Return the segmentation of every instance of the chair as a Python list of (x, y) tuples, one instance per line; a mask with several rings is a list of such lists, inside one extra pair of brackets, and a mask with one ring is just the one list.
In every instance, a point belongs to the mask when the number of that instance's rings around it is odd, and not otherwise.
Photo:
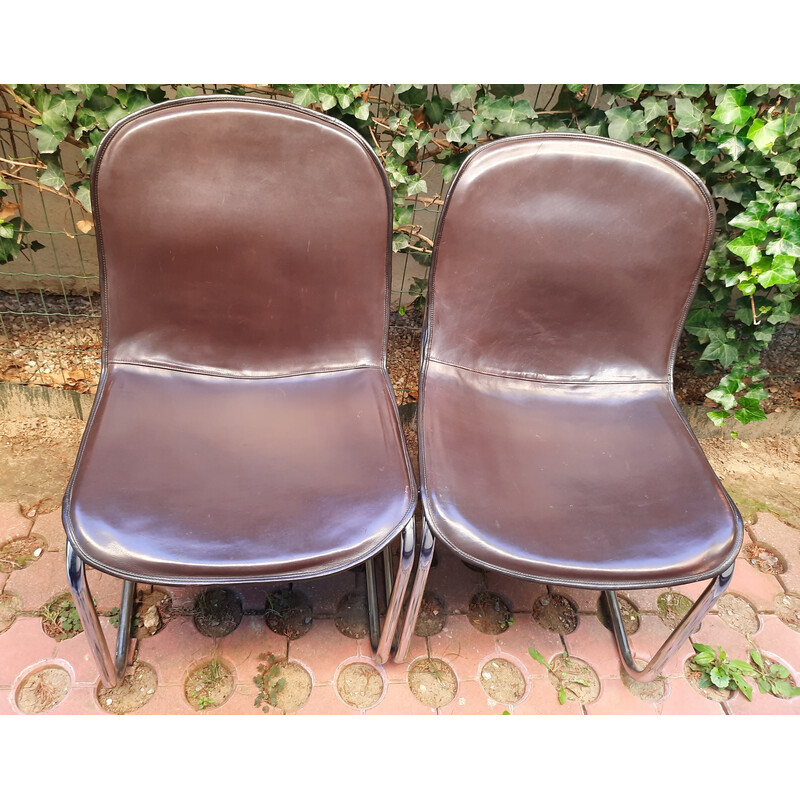
[[(68, 573), (74, 598), (105, 685), (114, 686), (126, 666), (135, 582), (175, 585), (292, 581), (323, 576), (367, 562), (372, 639), (379, 661), (389, 657), (415, 549), (413, 515), (417, 493), (386, 368), (392, 195), (381, 163), (366, 142), (342, 122), (283, 102), (215, 96), (190, 98), (148, 108), (117, 123), (99, 147), (92, 175), (92, 197), (101, 270), (103, 342), (101, 382), (64, 501)], [(85, 579), (85, 564), (125, 580), (116, 659), (112, 661)], [(372, 558), (399, 539), (401, 556), (380, 637)]]
[[(405, 659), (432, 554), (435, 535), (469, 563), (523, 579), (604, 591), (624, 666), (639, 681), (652, 680), (729, 583), (743, 534), (741, 518), (708, 463), (673, 396), (672, 373), (676, 346), (703, 269), (714, 230), (715, 210), (708, 192), (693, 174), (678, 162), (646, 149), (583, 134), (537, 134), (500, 140), (480, 147), (467, 158), (449, 190), (440, 221), (431, 276), (419, 404), (420, 483), (425, 516), (420, 562), (396, 659)], [(704, 579), (712, 581), (686, 618), (644, 669), (636, 666), (623, 628), (616, 590), (674, 586)]]

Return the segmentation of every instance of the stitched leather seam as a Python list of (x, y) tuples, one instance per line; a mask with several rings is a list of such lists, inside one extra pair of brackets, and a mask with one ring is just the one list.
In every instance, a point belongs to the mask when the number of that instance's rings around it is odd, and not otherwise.
[(196, 369), (179, 365), (129, 360), (113, 360), (108, 362), (108, 366), (120, 365), (131, 366), (168, 371), (174, 371), (211, 377), (227, 378), (243, 380), (266, 380), (276, 378), (287, 378), (329, 373), (344, 372), (363, 369), (374, 369), (386, 374), (385, 370), (382, 365), (374, 364), (353, 365), (335, 368), (323, 368), (308, 371), (274, 374), (259, 374), (247, 375), (222, 371), (203, 369)]

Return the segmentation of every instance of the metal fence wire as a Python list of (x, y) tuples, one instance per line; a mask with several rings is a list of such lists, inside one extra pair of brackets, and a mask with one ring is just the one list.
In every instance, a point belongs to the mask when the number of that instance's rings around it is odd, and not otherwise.
[[(94, 233), (87, 221), (76, 216), (74, 205), (53, 193), (45, 192), (34, 182), (10, 182), (11, 190), (4, 200), (18, 206), (18, 213), (31, 227), (29, 244), (14, 261), (0, 266), (0, 381), (94, 393), (99, 382), (101, 341), (98, 266)], [(426, 284), (429, 267), (408, 252), (394, 253), (389, 344), (389, 371), (399, 404), (416, 401), (420, 343), (424, 314), (419, 293)], [(28, 127), (6, 118), (0, 120), (0, 167), (15, 164), (33, 167), (37, 152)], [(428, 187), (425, 199), (415, 201), (410, 225), (432, 240), (446, 187), (439, 168), (435, 167), (424, 176)], [(557, 94), (558, 87), (525, 87), (533, 102), (544, 108)], [(377, 116), (383, 115), (394, 98), (393, 86), (372, 87), (378, 94)], [(65, 148), (62, 157), (66, 182), (79, 180), (78, 162), (68, 163), (71, 148)], [(205, 84), (193, 86), (197, 93), (212, 94), (229, 87)]]

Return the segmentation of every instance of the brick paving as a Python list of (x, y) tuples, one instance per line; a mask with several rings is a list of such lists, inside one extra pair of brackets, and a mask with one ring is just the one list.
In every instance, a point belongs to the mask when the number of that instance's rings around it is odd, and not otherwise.
[[(597, 616), (598, 592), (544, 586), (471, 569), (440, 545), (428, 586), (444, 603), (446, 618), (442, 631), (427, 637), (413, 636), (407, 664), (381, 664), (377, 669), (382, 685), (373, 704), (365, 709), (346, 704), (336, 682), (343, 667), (352, 663), (374, 664), (368, 639), (345, 636), (336, 624), (336, 609), (343, 595), (363, 589), (364, 574), (354, 570), (317, 581), (294, 584), (311, 600), (313, 621), (307, 634), (291, 640), (270, 630), (263, 619), (266, 596), (276, 585), (231, 587), (243, 600), (244, 616), (237, 630), (217, 640), (200, 634), (193, 621), (193, 600), (202, 588), (157, 587), (169, 593), (173, 607), (160, 631), (139, 640), (134, 657), (155, 669), (159, 685), (134, 715), (263, 714), (255, 702), (258, 690), (253, 680), (266, 654), (297, 664), (311, 676), (311, 692), (292, 714), (471, 715), (483, 714), (614, 715), (791, 715), (800, 713), (800, 698), (778, 699), (754, 689), (751, 703), (740, 692), (725, 700), (708, 699), (687, 680), (683, 665), (694, 653), (688, 642), (664, 669), (666, 692), (651, 703), (634, 695), (623, 680), (613, 638)], [(97, 700), (98, 674), (83, 632), (59, 642), (47, 635), (42, 626), (42, 607), (67, 588), (60, 511), (27, 518), (14, 502), (0, 505), (0, 544), (33, 534), (45, 542), (37, 558), (23, 568), (0, 574), (0, 592), (13, 603), (0, 632), (0, 714), (21, 714), (16, 701), (25, 678), (49, 666), (64, 668), (69, 677), (69, 690), (47, 714), (101, 715), (109, 711)], [(800, 633), (776, 615), (776, 604), (800, 599), (800, 531), (763, 512), (749, 528), (745, 542), (761, 543), (777, 551), (788, 568), (781, 574), (766, 574), (740, 555), (731, 591), (747, 601), (757, 613), (758, 629), (749, 638), (735, 627), (735, 618), (713, 609), (691, 641), (724, 647), (730, 658), (747, 659), (750, 647), (757, 646), (768, 659), (786, 666), (795, 682), (800, 682)], [(561, 653), (587, 662), (600, 681), (599, 696), (587, 702), (570, 695), (562, 705), (545, 668), (528, 655), (532, 646), (549, 661)], [(198, 709), (187, 700), (186, 680), (190, 667), (209, 659), (219, 659), (233, 672), (233, 693), (221, 706)], [(407, 683), (409, 666), (439, 658), (452, 668), (456, 682), (451, 700), (437, 707), (418, 700)], [(629, 637), (635, 655), (648, 658), (670, 632), (658, 614), (657, 601), (662, 589), (625, 592), (639, 613), (639, 629)], [(488, 590), (506, 600), (514, 619), (500, 633), (486, 634), (474, 627), (468, 617), (470, 598)], [(532, 616), (532, 604), (547, 592), (566, 596), (576, 613), (577, 625), (570, 634), (545, 629)], [(504, 703), (491, 698), (480, 682), (500, 660), (509, 661), (521, 675), (525, 686), (520, 698)], [(101, 615), (107, 616), (118, 603), (122, 582), (90, 569), (88, 576)], [(102, 622), (110, 643), (116, 633), (108, 615)], [(695, 598), (700, 586), (674, 587), (681, 593)], [(268, 707), (269, 714), (282, 713), (280, 708)]]

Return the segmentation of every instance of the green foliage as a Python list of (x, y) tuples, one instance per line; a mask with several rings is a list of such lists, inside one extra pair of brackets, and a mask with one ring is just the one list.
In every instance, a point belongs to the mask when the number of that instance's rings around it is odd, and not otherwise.
[(767, 662), (756, 647), (749, 650), (750, 663), (734, 659), (728, 659), (726, 652), (721, 648), (715, 648), (697, 643), (693, 645), (697, 654), (691, 661), (693, 668), (701, 673), (699, 684), (700, 688), (712, 686), (725, 690), (740, 690), (748, 700), (752, 701), (752, 687), (745, 678), (753, 677), (760, 693), (769, 693), (777, 697), (786, 698), (800, 696), (800, 687), (795, 686), (791, 680), (789, 671), (781, 664)]
[(255, 708), (262, 707), (263, 713), (268, 713), (269, 709), (277, 706), (278, 696), (285, 687), (287, 681), (282, 675), (281, 665), (284, 660), (271, 653), (263, 653), (259, 655), (259, 659), (263, 659), (266, 663), (258, 663), (257, 672), (253, 679), (255, 684), (259, 690), (254, 702)]
[[(540, 652), (533, 647), (529, 647), (529, 653), (531, 657), (543, 666), (554, 676), (557, 681), (557, 692), (560, 705), (565, 704), (570, 695), (577, 699), (575, 692), (570, 688), (570, 684), (582, 686), (589, 686), (588, 682), (576, 676), (566, 674), (557, 672)], [(565, 651), (562, 658), (569, 664), (569, 656)]]
[[(698, 371), (722, 371), (720, 385), (707, 395), (722, 406), (708, 415), (719, 425), (732, 415), (743, 422), (764, 418), (759, 406), (766, 373), (758, 364), (777, 327), (800, 313), (800, 218), (796, 210), (800, 194), (800, 121), (798, 85), (645, 84), (607, 85), (569, 84), (538, 108), (524, 97), (525, 86), (508, 84), (454, 84), (444, 93), (435, 85), (398, 84), (392, 88), (363, 84), (231, 86), (220, 92), (276, 97), (335, 116), (358, 131), (379, 155), (389, 177), (395, 207), (393, 250), (410, 253), (424, 264), (430, 258), (431, 242), (412, 221), (414, 205), (441, 202), (437, 197), (428, 197), (429, 171), (437, 164), (446, 183), (452, 180), (465, 157), (479, 144), (504, 136), (547, 131), (569, 130), (605, 136), (657, 150), (679, 160), (699, 176), (715, 196), (718, 209), (716, 237), (685, 329)], [(91, 211), (87, 177), (99, 143), (112, 125), (130, 113), (170, 97), (185, 97), (201, 91), (193, 86), (75, 84), (52, 87), (20, 85), (0, 86), (0, 93), (33, 135), (38, 150), (36, 163), (25, 167), (0, 163), (0, 201), (12, 190), (16, 181), (35, 173), (40, 186), (76, 205), (87, 218)], [(14, 259), (36, 245), (24, 220), (9, 215), (0, 221), (0, 264)], [(60, 157), (69, 148), (80, 149), (79, 176), (65, 175)], [(427, 287), (420, 282), (415, 289), (423, 299)]]
[(61, 594), (47, 603), (37, 613), (52, 626), (52, 634), (57, 641), (69, 638), (83, 631), (82, 623), (75, 605), (68, 594)]

